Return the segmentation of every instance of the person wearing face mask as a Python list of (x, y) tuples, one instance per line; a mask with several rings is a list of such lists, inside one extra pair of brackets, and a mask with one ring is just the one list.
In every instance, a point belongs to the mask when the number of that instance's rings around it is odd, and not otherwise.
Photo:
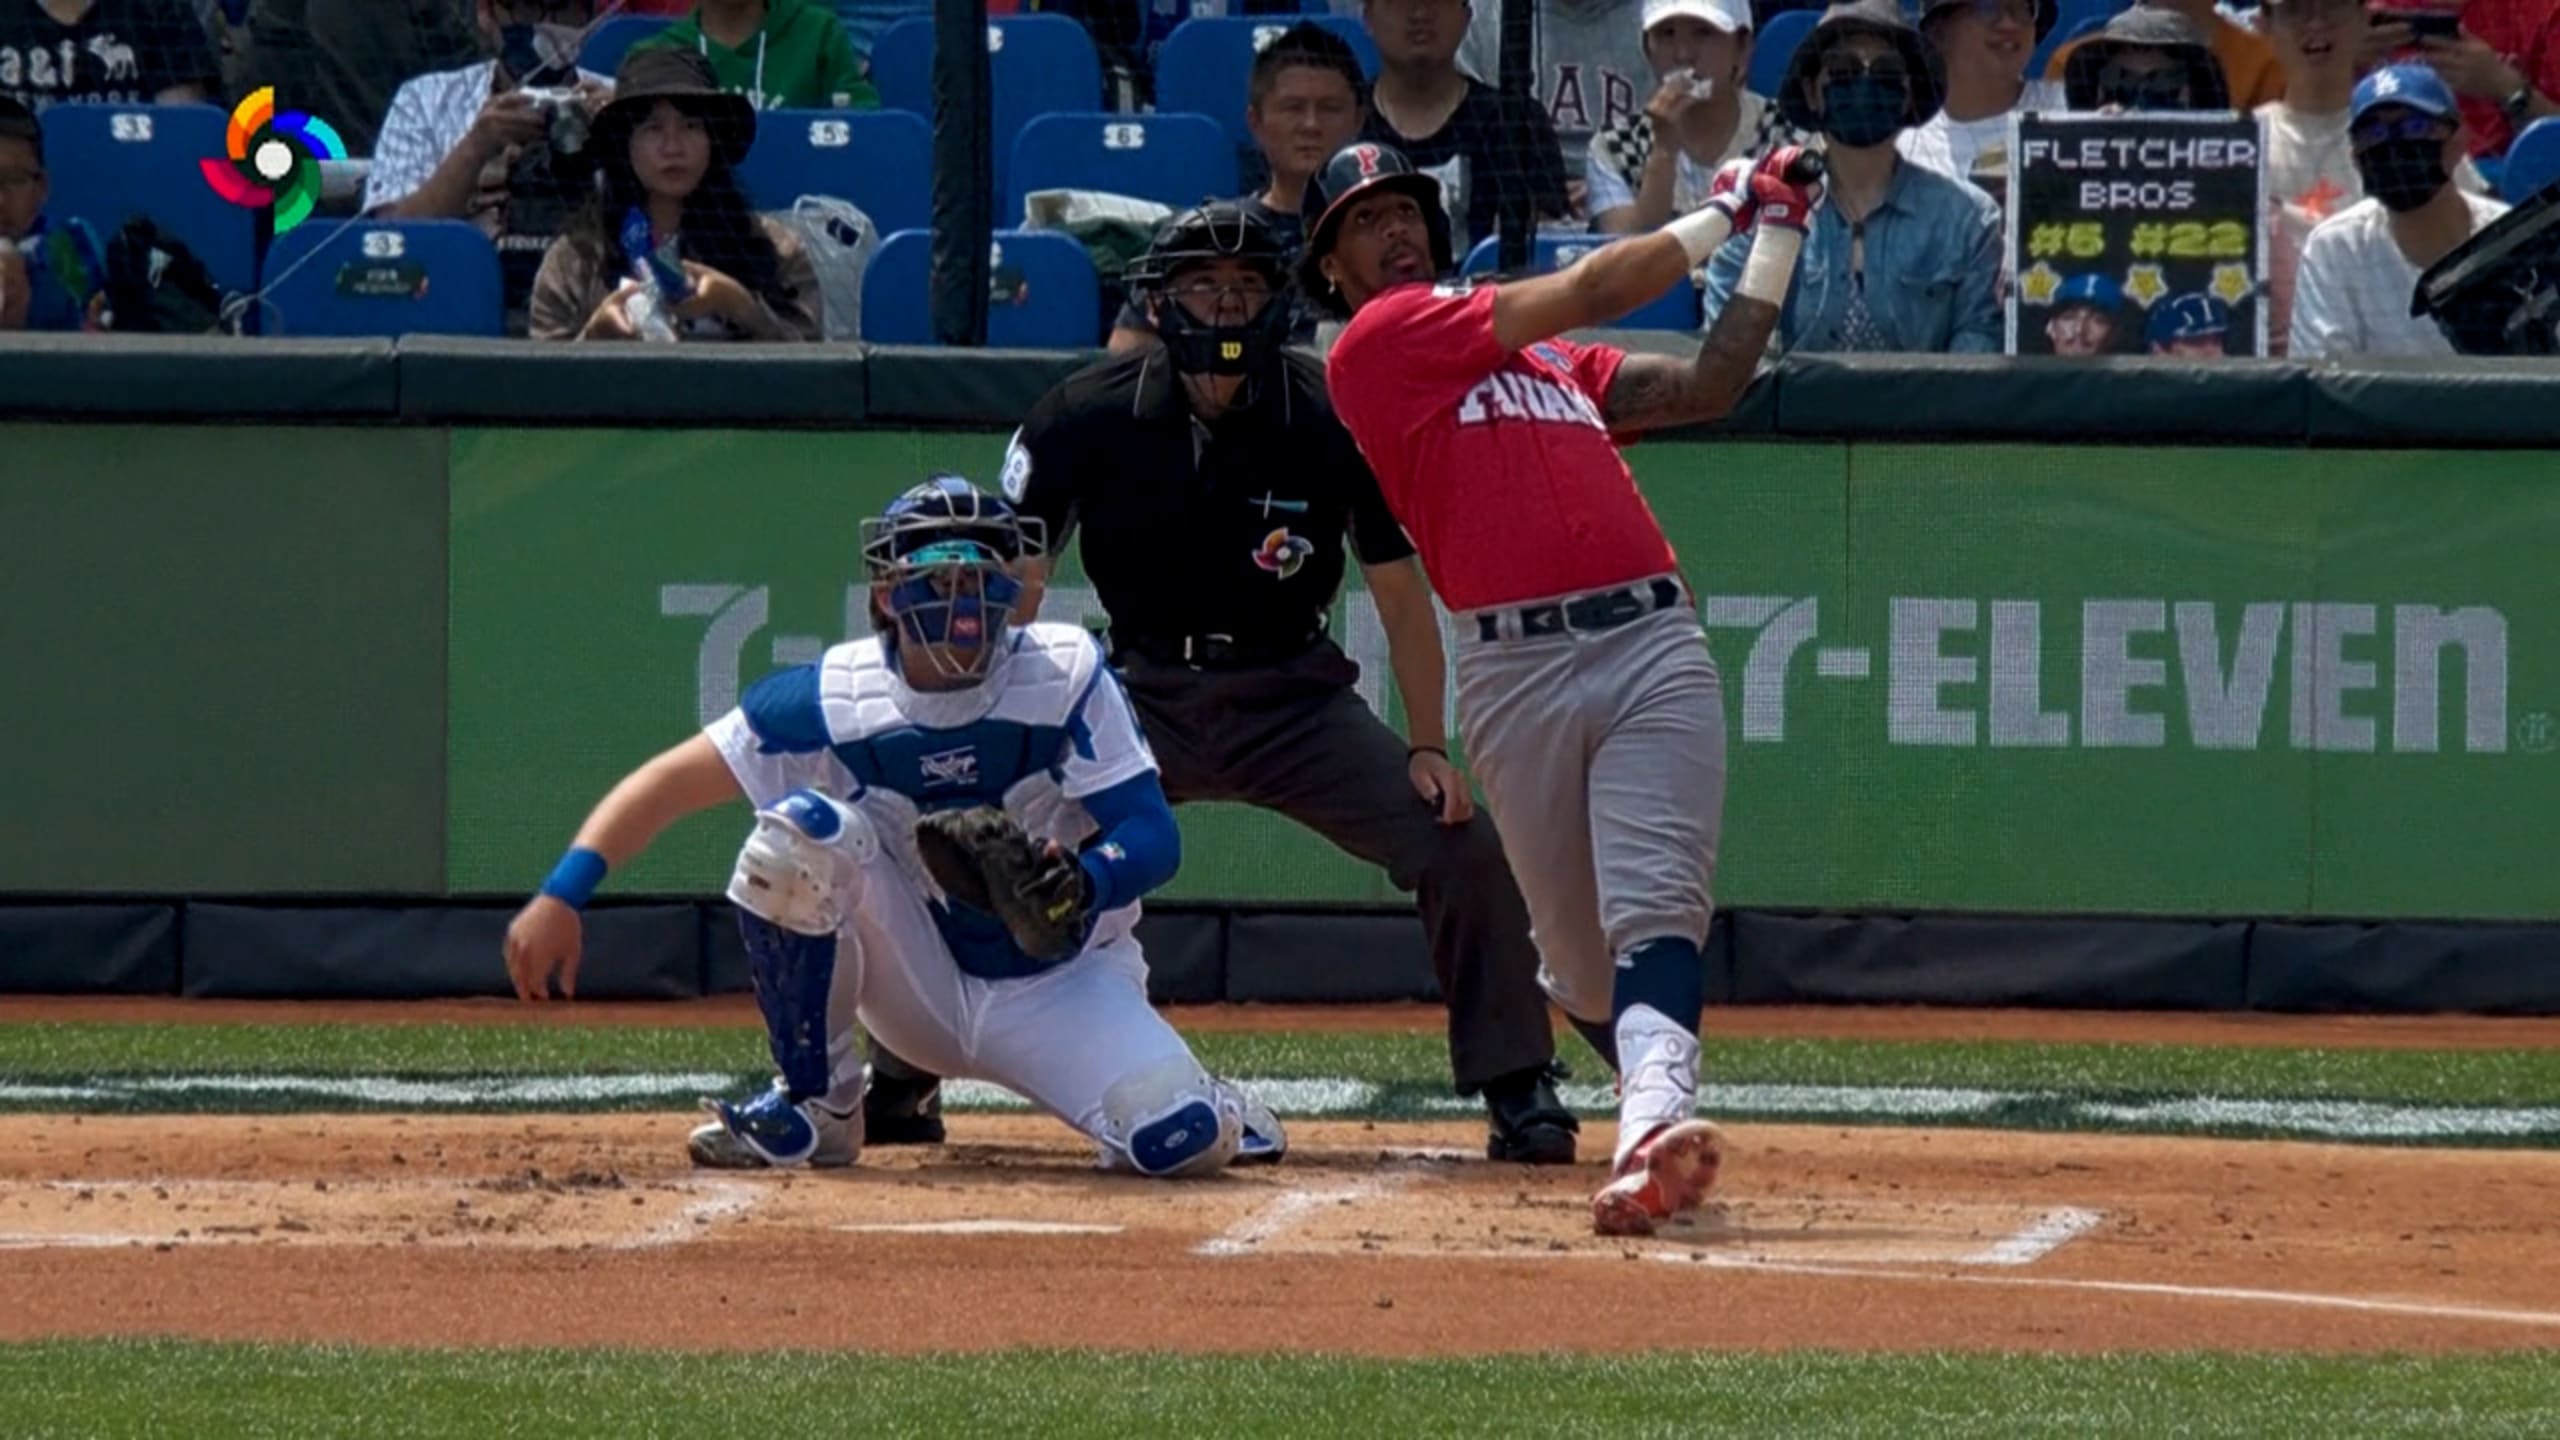
[(2058, 111), (2064, 107), (2063, 86), (2050, 80), (2027, 80), (2024, 72), (2036, 46), (2049, 34), (2056, 20), (2055, 0), (1926, 0), (1920, 21), (1923, 34), (1941, 55), (1946, 71), (1946, 99), (1938, 115), (1902, 134), (1897, 143), (1906, 159), (1959, 180), (1970, 180), (1995, 194), (2004, 194), (2008, 169), (2009, 118), (2012, 113)]
[[(1313, 22), (1300, 22), (1257, 53), (1248, 78), (1247, 123), (1270, 173), (1264, 189), (1235, 201), (1276, 239), (1292, 267), (1302, 238), (1300, 203), (1309, 176), (1359, 131), (1365, 117), (1364, 80), (1355, 53), (1339, 35)], [(1115, 321), (1107, 346), (1114, 354), (1143, 349), (1155, 340), (1155, 328), (1143, 302), (1132, 296)], [(1293, 290), (1279, 300), (1291, 309), (1286, 335), (1293, 343), (1313, 341), (1318, 324), (1314, 311)]]
[(380, 130), (362, 204), (365, 215), (387, 219), (467, 218), (491, 236), (500, 254), (510, 334), (524, 334), (533, 281), (545, 254), (594, 179), (586, 131), (612, 94), (607, 77), (579, 69), (574, 60), (594, 13), (593, 0), (477, 0), (477, 28), (495, 58), (460, 68), (418, 76), (401, 85)]
[(1754, 36), (1751, 12), (1744, 0), (1645, 0), (1641, 13), (1643, 48), (1657, 85), (1642, 110), (1606, 127), (1592, 140), (1585, 168), (1592, 229), (1604, 233), (1634, 233), (1659, 228), (1674, 215), (1691, 213), (1707, 202), (1715, 173), (1725, 162), (1803, 140), (1783, 124), (1775, 107), (1745, 87)]
[[(2000, 208), (1982, 189), (1905, 160), (1894, 143), (1901, 133), (1937, 114), (1945, 83), (1939, 57), (1892, 0), (1856, 0), (1830, 7), (1795, 54), (1779, 88), (1778, 103), (1787, 122), (1825, 136), (1826, 185), (1796, 265), (1791, 297), (1782, 312), (1777, 338), (1788, 350), (1829, 351), (1998, 353), (2004, 346), (2004, 329), (1998, 296), (2003, 230)], [(1724, 243), (1708, 267), (1703, 306), (1710, 326), (1738, 290), (1750, 253), (1740, 238)]]
[(880, 102), (845, 27), (834, 11), (811, 0), (702, 0), (687, 17), (642, 45), (692, 49), (707, 60), (723, 89), (747, 97), (756, 108), (877, 109)]
[(2219, 112), (2233, 108), (2226, 73), (2202, 31), (2185, 16), (2166, 9), (2138, 6), (2113, 18), (2099, 34), (2070, 47), (2070, 61), (2062, 70), (2066, 103), (2071, 111), (2105, 113), (2176, 112)]
[[(2257, 110), (2265, 140), (2264, 181), (2269, 220), (2270, 349), (2278, 356), (2286, 354), (2295, 281), (2302, 247), (2313, 228), (2365, 194), (2349, 145), (2349, 107), (2360, 61), (2374, 29), (2362, 0), (2265, 0), (2262, 23), (2286, 77), (2284, 97)], [(2468, 193), (2486, 193), (2488, 186), (2467, 157), (2455, 169), (2455, 184)]]
[(2098, 34), (2060, 46), (2047, 67), (2047, 78), (2069, 81), (2077, 57), (2088, 47), (2110, 42), (2121, 43), (2130, 32), (2119, 30), (2119, 24), (2147, 13), (2163, 13), (2187, 22), (2172, 42), (2204, 45), (2217, 63), (2228, 103), (2216, 106), (2190, 105), (2186, 109), (2250, 109), (2282, 97), (2285, 78), (2266, 39), (2249, 27), (2232, 21), (2212, 0), (2140, 0), (2133, 8), (2118, 15)]
[(2464, 193), (2452, 180), (2468, 141), (2453, 90), (2428, 66), (2404, 63), (2374, 71), (2354, 87), (2348, 135), (2366, 197), (2314, 228), (2303, 248), (2290, 323), (2290, 355), (2304, 360), (2362, 355), (2452, 355), (2454, 348), (2432, 321), (2409, 315), (2419, 275), (2508, 209), (2496, 200)]

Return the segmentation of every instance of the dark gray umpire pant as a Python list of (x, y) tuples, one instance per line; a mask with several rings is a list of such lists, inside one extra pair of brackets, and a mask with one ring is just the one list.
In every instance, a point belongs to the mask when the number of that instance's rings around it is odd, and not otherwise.
[(1417, 894), (1435, 976), (1447, 1005), (1453, 1078), (1460, 1093), (1472, 1093), (1490, 1080), (1548, 1063), (1555, 1046), (1525, 906), (1490, 818), (1480, 811), (1462, 826), (1444, 826), (1409, 781), (1406, 740), (1384, 724), (1354, 690), (1359, 668), (1328, 639), (1292, 659), (1248, 669), (1191, 668), (1124, 651), (1116, 660), (1172, 801), (1238, 801), (1277, 812), (1304, 824), (1350, 855), (1383, 868), (1398, 889)]

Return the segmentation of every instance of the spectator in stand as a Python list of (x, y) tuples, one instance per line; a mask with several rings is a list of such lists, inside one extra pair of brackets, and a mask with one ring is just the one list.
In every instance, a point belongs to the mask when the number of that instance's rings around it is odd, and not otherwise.
[[(1364, 79), (1356, 55), (1340, 36), (1312, 22), (1299, 22), (1258, 52), (1248, 78), (1247, 123), (1271, 176), (1262, 192), (1238, 198), (1236, 203), (1259, 219), (1286, 252), (1281, 274), (1293, 274), (1304, 229), (1300, 209), (1306, 181), (1329, 157), (1356, 137), (1366, 116), (1361, 94)], [(1122, 353), (1152, 343), (1156, 331), (1141, 303), (1133, 298), (1118, 315), (1107, 348)], [(1313, 340), (1318, 316), (1313, 306), (1291, 292), (1297, 310), (1288, 334), (1291, 342)]]
[(1802, 141), (1781, 122), (1776, 107), (1746, 88), (1754, 32), (1747, 0), (1645, 0), (1641, 13), (1643, 50), (1655, 84), (1643, 111), (1611, 124), (1592, 140), (1586, 165), (1586, 191), (1593, 230), (1621, 234), (1652, 230), (1705, 204), (1715, 171), (1725, 162)]
[(2468, 147), (2456, 95), (2435, 69), (2407, 63), (2378, 69), (2354, 87), (2349, 124), (2353, 157), (2367, 196), (2314, 228), (2303, 248), (2290, 321), (2290, 355), (2305, 360), (2365, 355), (2449, 355), (2456, 353), (2433, 321), (2409, 314), (2419, 275), (2508, 209), (2487, 197), (2464, 194), (2452, 178)]
[(42, 214), (49, 192), (41, 123), (28, 105), (0, 96), (0, 331), (76, 331), (86, 328), (93, 300), (103, 282), (104, 257), (96, 236), (78, 219), (52, 224)]
[(185, 0), (0, 0), (0, 97), (16, 100), (38, 114), (59, 103), (192, 103), (210, 100), (221, 75), (203, 23)]
[(2008, 166), (2009, 117), (2016, 112), (2057, 112), (2064, 108), (2063, 86), (2051, 80), (2026, 80), (2025, 71), (2034, 51), (2056, 24), (2056, 0), (1924, 0), (1920, 24), (1924, 35), (1941, 56), (1947, 81), (1945, 105), (1930, 121), (1904, 132), (1897, 144), (1907, 160), (1955, 179), (1972, 181), (1997, 197), (2005, 197)]
[(1437, 178), (1455, 230), (1454, 245), (1461, 258), (1474, 243), (1496, 234), (1503, 216), (1519, 216), (1534, 227), (1540, 220), (1563, 220), (1571, 213), (1560, 147), (1545, 110), (1528, 97), (1507, 94), (1468, 77), (1454, 62), (1467, 25), (1468, 0), (1367, 0), (1362, 14), (1382, 60), (1363, 137), (1400, 149), (1416, 167)]
[[(615, 98), (596, 119), (593, 139), (601, 182), (544, 257), (531, 300), (530, 334), (538, 340), (634, 339), (643, 332), (632, 305), (649, 286), (636, 275), (651, 259), (681, 271), (690, 288), (687, 298), (670, 306), (672, 327), (684, 339), (814, 341), (820, 337), (820, 289), (815, 269), (795, 230), (756, 212), (733, 173), (753, 142), (757, 113), (745, 97), (720, 85), (707, 62), (695, 51), (658, 48), (631, 51), (617, 73)], [(624, 241), (645, 231), (651, 255), (633, 255)]]
[[(2250, 111), (2283, 95), (2283, 74), (2266, 39), (2218, 11), (2211, 0), (2144, 0), (2133, 9), (2117, 16), (2100, 34), (2063, 45), (2052, 57), (2046, 78), (2068, 81), (2074, 57), (2087, 48), (2110, 40), (2121, 46), (2131, 32), (2119, 32), (2118, 26), (2149, 11), (2164, 11), (2187, 21), (2192, 30), (2177, 39), (2205, 44), (2217, 61), (2229, 102), (2221, 106), (2154, 106), (2149, 108), (2236, 108)], [(2143, 28), (2139, 33), (2156, 33)]]
[[(1550, 119), (1576, 190), (1586, 170), (1589, 146), (1604, 130), (1644, 120), (1642, 107), (1657, 74), (1644, 40), (1643, 0), (1515, 0), (1534, 6), (1530, 78), (1531, 94)], [(1472, 7), (1459, 65), (1472, 75), (1498, 85), (1500, 36), (1505, 0), (1479, 0)], [(1587, 201), (1575, 196), (1575, 214), (1588, 213)]]
[[(2286, 77), (2285, 97), (2258, 110), (2265, 139), (2264, 176), (2269, 215), (2270, 349), (2278, 357), (2287, 353), (2295, 278), (2302, 247), (2313, 228), (2364, 195), (2349, 143), (2349, 107), (2360, 60), (2371, 41), (2372, 28), (2362, 0), (2266, 0), (2262, 22)], [(2469, 193), (2487, 193), (2486, 182), (2466, 156), (2454, 170), (2455, 185)]]
[[(2003, 225), (1999, 207), (1980, 189), (1903, 159), (1895, 145), (1897, 135), (1938, 113), (1945, 84), (1939, 58), (1893, 0), (1854, 0), (1828, 9), (1791, 61), (1776, 98), (1788, 123), (1825, 136), (1827, 172), (1778, 329), (1787, 350), (1998, 353), (2005, 342), (1999, 295)], [(1752, 237), (1743, 234), (1721, 246), (1709, 266), (1703, 309), (1709, 327), (1739, 285)]]
[(2065, 100), (2070, 110), (2097, 112), (2206, 112), (2232, 109), (2232, 97), (2224, 70), (2202, 34), (2187, 18), (2169, 10), (2138, 7), (2115, 16), (2100, 33), (2070, 47), (2071, 59), (2064, 73)]
[[(2401, 4), (2377, 3), (2367, 57), (2428, 63), (2457, 95), (2473, 156), (2503, 156), (2517, 132), (2536, 119), (2560, 113), (2560, 7), (2551, 0), (2408, 0)], [(2401, 14), (2458, 15), (2459, 29), (2455, 36), (2418, 36)]]
[(522, 334), (533, 281), (545, 252), (594, 183), (588, 131), (593, 116), (612, 96), (606, 78), (576, 68), (574, 58), (593, 13), (590, 0), (477, 0), (477, 24), (496, 59), (410, 79), (396, 93), (377, 144), (362, 203), (366, 215), (389, 219), (463, 218), (476, 222), (497, 245), (504, 277), (510, 333)]
[(334, 126), (354, 157), (372, 156), (384, 118), (400, 85), (415, 76), (468, 64), (484, 54), (473, 25), (471, 0), (428, 0), (398, 6), (381, 0), (251, 0), (244, 25), (233, 30), (234, 48), (224, 67), (225, 90), (236, 97), (272, 85), (292, 108), (315, 114)]
[(702, 0), (690, 15), (643, 45), (692, 49), (705, 57), (723, 89), (745, 96), (758, 109), (877, 109), (881, 101), (841, 21), (832, 10), (814, 0)]

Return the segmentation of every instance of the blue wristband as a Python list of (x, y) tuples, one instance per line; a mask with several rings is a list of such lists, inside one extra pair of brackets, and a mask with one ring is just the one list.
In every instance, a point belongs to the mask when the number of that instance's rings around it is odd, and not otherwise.
[(562, 900), (573, 909), (583, 910), (606, 875), (609, 867), (604, 857), (593, 849), (578, 846), (565, 853), (541, 888), (541, 894)]

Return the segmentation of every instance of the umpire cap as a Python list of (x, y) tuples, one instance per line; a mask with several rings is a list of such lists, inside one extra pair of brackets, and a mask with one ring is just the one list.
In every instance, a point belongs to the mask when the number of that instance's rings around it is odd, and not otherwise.
[(1302, 291), (1339, 315), (1345, 310), (1319, 265), (1337, 238), (1344, 214), (1352, 203), (1377, 192), (1409, 195), (1421, 209), (1428, 231), (1434, 275), (1444, 275), (1455, 267), (1451, 228), (1437, 179), (1417, 169), (1399, 149), (1362, 140), (1339, 150), (1306, 181), (1301, 212), (1307, 232), (1298, 271)]

